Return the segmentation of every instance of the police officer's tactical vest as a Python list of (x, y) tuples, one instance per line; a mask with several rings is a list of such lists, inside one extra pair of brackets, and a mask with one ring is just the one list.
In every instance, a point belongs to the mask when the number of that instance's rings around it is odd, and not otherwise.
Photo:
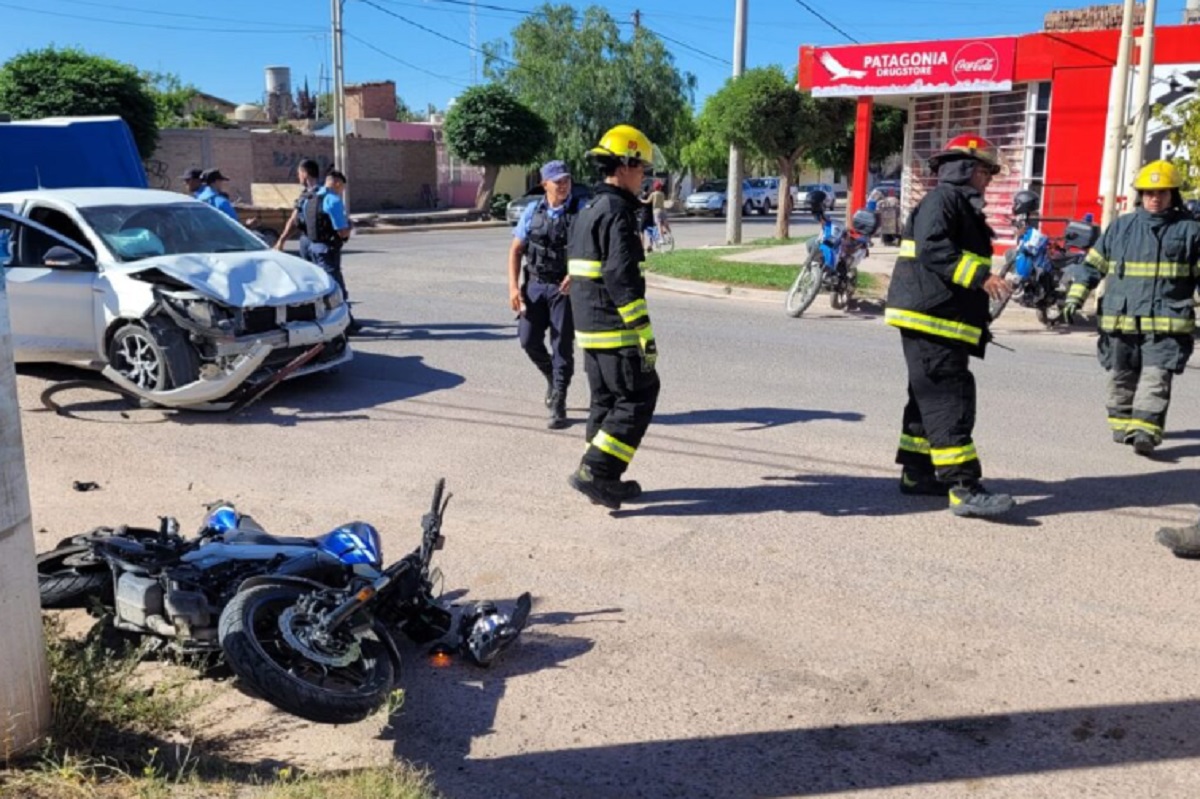
[(297, 221), (299, 230), (302, 235), (307, 235), (308, 227), (305, 210), (307, 201), (315, 196), (317, 188), (306, 186), (301, 192), (294, 205), (294, 209), (299, 212)]
[(326, 244), (332, 247), (340, 247), (343, 242), (333, 225), (332, 219), (329, 214), (324, 211), (323, 206), (324, 195), (319, 195), (314, 192), (305, 204), (304, 208), (305, 232), (314, 243)]
[(526, 238), (527, 248), (527, 269), (531, 278), (544, 282), (561, 282), (567, 275), (567, 249), (569, 229), (578, 209), (573, 198), (568, 198), (564, 212), (552, 218), (544, 201), (539, 201), (530, 222)]

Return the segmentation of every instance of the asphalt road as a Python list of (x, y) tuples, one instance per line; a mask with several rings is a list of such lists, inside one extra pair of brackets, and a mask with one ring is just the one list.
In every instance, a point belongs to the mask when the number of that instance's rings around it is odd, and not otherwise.
[[(647, 489), (642, 500), (612, 515), (571, 492), (564, 481), (583, 450), (581, 422), (565, 431), (546, 431), (541, 379), (519, 350), (505, 288), (506, 229), (356, 237), (345, 270), (365, 331), (343, 373), (287, 385), (241, 418), (123, 410), (95, 393), (66, 394), (69, 417), (41, 412), (37, 394), (63, 370), (23, 368), (20, 385), (38, 545), (101, 523), (148, 522), (167, 512), (198, 523), (205, 500), (230, 498), (280, 534), (316, 533), (353, 517), (377, 523), (392, 558), (414, 546), (433, 481), (445, 475), (453, 492), (440, 559), (448, 590), (507, 602), (526, 589), (536, 596), (533, 624), (519, 644), (488, 672), (459, 664), (438, 671), (410, 646), (404, 706), (386, 729), (378, 717), (335, 733), (290, 719), (223, 687), (215, 702), (208, 747), (230, 759), (342, 768), (394, 755), (431, 766), (437, 785), (450, 797), (769, 797), (826, 795), (953, 797), (1183, 797), (1200, 795), (1196, 598), (1200, 564), (1176, 560), (1152, 541), (1156, 527), (1197, 517), (1200, 419), (1194, 370), (1180, 379), (1162, 454), (1148, 461), (1110, 442), (1103, 405), (1104, 381), (1089, 334), (1005, 334), (976, 370), (981, 400), (976, 438), (990, 486), (1017, 494), (1021, 506), (1005, 524), (953, 518), (938, 500), (902, 497), (893, 458), (905, 386), (898, 336), (876, 317), (827, 312), (793, 321), (773, 303), (651, 293), (663, 388), (658, 415), (629, 473)], [(721, 242), (720, 221), (677, 225), (681, 247)], [(583, 420), (587, 394), (582, 370), (569, 396), (572, 419)], [(96, 480), (101, 491), (73, 493), (71, 480)]]

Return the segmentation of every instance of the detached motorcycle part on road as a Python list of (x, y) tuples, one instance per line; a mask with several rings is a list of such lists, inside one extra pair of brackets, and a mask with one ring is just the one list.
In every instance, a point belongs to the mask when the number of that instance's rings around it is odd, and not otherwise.
[(400, 670), (399, 634), (423, 645), (453, 633), (455, 646), (474, 664), (488, 665), (517, 639), (527, 621), (531, 604), (529, 593), (521, 596), (511, 616), (500, 612), (493, 603), (481, 603), (464, 610), (456, 625), (453, 610), (433, 594), (441, 574), (431, 566), (433, 553), (443, 547), (442, 519), (449, 497), (439, 479), (430, 512), (423, 517), (421, 545), (402, 559), (384, 568), (379, 534), (371, 525), (356, 521), (314, 538), (276, 537), (225, 502), (212, 506), (196, 538), (183, 538), (174, 519), (163, 519), (159, 531), (142, 528), (102, 528), (61, 541), (58, 548), (37, 558), (43, 607), (87, 607), (108, 617), (116, 630), (153, 637), (176, 652), (221, 654), (245, 686), (285, 711), (320, 723), (348, 723), (363, 719), (385, 704)]

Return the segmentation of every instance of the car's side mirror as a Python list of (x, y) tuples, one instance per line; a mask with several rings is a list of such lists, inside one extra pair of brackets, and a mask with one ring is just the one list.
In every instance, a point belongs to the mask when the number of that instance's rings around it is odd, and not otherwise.
[(90, 268), (93, 264), (92, 260), (85, 257), (75, 250), (64, 246), (53, 246), (46, 253), (43, 259), (44, 266), (59, 268), (74, 269)]

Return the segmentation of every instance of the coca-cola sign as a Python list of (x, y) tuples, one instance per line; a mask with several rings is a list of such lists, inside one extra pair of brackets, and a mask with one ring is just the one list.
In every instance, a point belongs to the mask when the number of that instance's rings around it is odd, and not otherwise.
[(812, 91), (814, 96), (850, 96), (880, 94), (936, 93), (1011, 90), (1015, 60), (1016, 38), (1007, 37), (983, 39), (904, 43), (821, 48), (801, 48), (800, 87)]

